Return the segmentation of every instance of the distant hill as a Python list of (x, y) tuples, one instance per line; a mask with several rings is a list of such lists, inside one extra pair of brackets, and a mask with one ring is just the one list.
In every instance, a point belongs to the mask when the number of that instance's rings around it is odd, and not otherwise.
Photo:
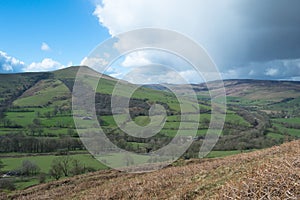
[[(238, 79), (234, 79), (232, 80), (223, 80), (223, 83), (226, 90), (226, 95), (230, 97), (239, 97), (248, 99), (253, 100), (257, 100), (261, 99), (262, 100), (279, 101), (287, 97), (294, 98), (300, 97), (300, 81), (286, 81), (264, 80)], [(202, 83), (200, 84), (192, 84), (192, 88), (198, 93), (208, 95), (208, 88), (206, 83)], [(221, 86), (220, 81), (213, 81), (208, 83), (212, 89), (219, 89)], [(160, 90), (167, 90), (166, 88), (155, 84), (151, 84), (144, 87)], [(183, 89), (187, 86), (182, 85), (178, 85), (178, 87)]]
[[(14, 102), (14, 105), (19, 106), (29, 106), (30, 102), (36, 105), (35, 98), (44, 98), (42, 104), (49, 102), (56, 101), (61, 98), (70, 98), (70, 93), (73, 87), (74, 82), (79, 66), (74, 66), (68, 68), (51, 72), (26, 73), (14, 74), (0, 74), (0, 109)], [(229, 97), (236, 97), (251, 100), (259, 100), (273, 102), (279, 102), (288, 98), (291, 100), (300, 97), (300, 82), (290, 81), (250, 80), (235, 80), (223, 80), (226, 91), (226, 95)], [(205, 83), (201, 84), (193, 84), (192, 87), (198, 94), (209, 97), (208, 89)], [(118, 80), (112, 77), (103, 74), (101, 78), (108, 81), (101, 83), (106, 87), (112, 87)], [(159, 85), (145, 85), (144, 88), (149, 88), (158, 91), (160, 90), (167, 91), (167, 89)], [(98, 73), (89, 68), (85, 67), (85, 70), (87, 74), (92, 76)], [(220, 87), (219, 82), (210, 82), (210, 87), (217, 89)], [(184, 89), (185, 85), (177, 85), (180, 88)], [(54, 94), (59, 90), (56, 97)], [(48, 96), (44, 94), (48, 92)], [(176, 87), (176, 85), (171, 86)]]
[(146, 199), (300, 199), (300, 166), (299, 159), (300, 141), (298, 140), (268, 149), (249, 153), (244, 153), (237, 155), (224, 158), (200, 160), (178, 161), (174, 165), (158, 171), (144, 174), (127, 174), (112, 170), (105, 171), (101, 171), (36, 186), (7, 196), (2, 193), (2, 199), (59, 199)]

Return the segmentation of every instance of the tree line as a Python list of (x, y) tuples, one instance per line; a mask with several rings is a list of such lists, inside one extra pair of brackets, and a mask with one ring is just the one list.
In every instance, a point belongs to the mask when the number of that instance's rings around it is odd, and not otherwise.
[(57, 152), (58, 149), (66, 149), (69, 151), (79, 150), (83, 150), (85, 148), (84, 147), (79, 138), (75, 138), (68, 136), (64, 136), (60, 138), (51, 138), (43, 137), (37, 138), (39, 137), (25, 136), (24, 134), (20, 133), (16, 133), (12, 134), (9, 134), (0, 136), (0, 152), (3, 153), (11, 152), (28, 153), (40, 153)]

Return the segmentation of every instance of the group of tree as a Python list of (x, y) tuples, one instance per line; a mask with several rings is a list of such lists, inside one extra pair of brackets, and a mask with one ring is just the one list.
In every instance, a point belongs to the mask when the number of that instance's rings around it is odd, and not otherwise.
[(9, 152), (30, 153), (42, 153), (57, 152), (58, 149), (67, 149), (68, 151), (77, 150), (81, 150), (85, 149), (79, 138), (74, 138), (69, 136), (65, 136), (60, 138), (56, 138), (38, 137), (27, 136), (22, 133), (14, 133), (16, 134), (12, 134), (2, 135), (0, 137), (0, 152), (5, 153)]
[(52, 162), (51, 167), (49, 171), (49, 175), (55, 179), (57, 180), (61, 178), (62, 177), (74, 176), (75, 175), (83, 174), (83, 173), (95, 171), (96, 170), (90, 167), (87, 167), (84, 165), (78, 160), (70, 157), (71, 156), (65, 155), (67, 156), (63, 156), (55, 158)]
[(32, 176), (36, 175), (40, 172), (40, 168), (39, 167), (36, 163), (29, 160), (24, 160), (23, 159), (22, 164), (19, 170), (20, 175), (27, 176)]

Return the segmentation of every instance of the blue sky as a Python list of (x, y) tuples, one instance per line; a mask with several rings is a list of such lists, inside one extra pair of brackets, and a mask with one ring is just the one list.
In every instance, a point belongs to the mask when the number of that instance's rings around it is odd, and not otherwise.
[[(37, 63), (46, 58), (52, 59), (64, 65), (72, 63), (78, 65), (81, 61), (97, 44), (110, 37), (107, 29), (99, 24), (97, 19), (93, 14), (96, 5), (91, 1), (81, 0), (0, 0), (0, 23), (2, 26), (0, 33), (0, 50), (28, 65), (34, 62)], [(44, 42), (44, 50), (41, 49)]]
[[(54, 70), (73, 65), (79, 65), (97, 45), (114, 35), (135, 29), (149, 27), (168, 29), (179, 32), (191, 38), (205, 48), (218, 67), (223, 78), (228, 79), (238, 78), (284, 80), (300, 80), (300, 17), (299, 13), (300, 1), (296, 0), (267, 0), (263, 1), (257, 0), (188, 0), (184, 1), (170, 0), (0, 0), (0, 73), (8, 73), (28, 71), (41, 71)], [(175, 63), (173, 58), (158, 53), (138, 52), (127, 56), (115, 63), (115, 68), (110, 70), (108, 74), (119, 77), (133, 68), (128, 67), (128, 62), (136, 67), (136, 63), (148, 64), (154, 61), (167, 65)], [(189, 82), (197, 82), (198, 77), (193, 77), (191, 72), (182, 70), (178, 73), (188, 75)]]

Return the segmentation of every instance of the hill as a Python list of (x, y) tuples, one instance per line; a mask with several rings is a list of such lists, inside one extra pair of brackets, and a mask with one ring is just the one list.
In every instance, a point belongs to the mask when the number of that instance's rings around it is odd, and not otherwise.
[[(73, 118), (71, 93), (79, 66), (75, 66), (61, 70), (50, 72), (14, 74), (0, 74), (0, 159), (3, 163), (0, 167), (0, 176), (16, 174), (10, 178), (13, 183), (13, 188), (22, 189), (38, 184), (40, 176), (45, 176), (47, 182), (56, 179), (50, 172), (52, 166), (57, 159), (67, 155), (78, 161), (77, 165), (87, 167), (79, 173), (84, 173), (90, 170), (102, 170), (108, 168), (100, 163), (89, 154), (78, 135)], [(207, 158), (220, 157), (270, 147), (300, 138), (300, 83), (289, 81), (235, 80), (225, 80), (224, 83), (227, 95), (227, 110), (225, 123), (218, 142)], [(130, 135), (117, 126), (111, 110), (112, 91), (119, 80), (103, 75), (96, 90), (95, 98), (96, 120), (101, 126), (107, 137), (116, 145), (122, 149), (151, 157), (155, 151), (170, 143), (176, 134), (179, 127), (181, 127), (183, 135), (191, 135), (191, 127), (197, 125), (196, 136), (192, 136), (192, 144), (183, 154), (181, 158), (186, 160), (198, 157), (199, 150), (207, 134), (211, 119), (211, 105), (209, 93), (205, 84), (191, 85), (199, 98), (192, 102), (188, 98), (190, 94), (184, 94), (186, 85), (171, 85), (183, 93), (184, 103), (179, 103), (175, 95), (163, 87), (155, 85), (142, 86), (135, 90), (129, 101), (129, 113), (134, 122), (126, 120), (122, 126), (129, 127), (134, 123), (143, 126), (149, 124), (150, 120), (148, 116), (150, 107), (155, 104), (160, 104), (165, 108), (167, 115), (164, 125), (157, 135), (147, 138), (141, 138)], [(36, 174), (24, 177), (20, 171), (23, 163), (34, 163), (41, 170)], [(97, 80), (98, 73), (87, 67), (83, 67), (82, 70), (86, 79), (87, 84)], [(85, 123), (80, 127), (81, 131), (96, 124), (88, 114), (78, 114), (79, 118)], [(117, 98), (126, 99), (124, 92), (133, 89), (136, 85), (123, 81), (119, 82), (125, 89), (117, 94)], [(96, 151), (104, 151), (114, 155), (116, 151), (103, 145), (96, 145)], [(113, 165), (128, 162), (103, 158)], [(209, 82), (212, 88), (218, 90), (220, 86), (219, 82)], [(118, 113), (119, 118), (127, 119), (126, 110)], [(140, 157), (132, 157), (132, 163), (136, 164), (140, 163)], [(65, 174), (57, 178), (68, 177), (75, 174)], [(200, 119), (195, 110), (199, 106), (200, 114)], [(85, 97), (89, 98), (88, 93), (83, 93)], [(184, 112), (181, 111), (180, 107), (184, 107)]]
[(144, 174), (127, 174), (112, 170), (105, 171), (101, 171), (36, 186), (7, 196), (3, 195), (2, 199), (8, 198), (13, 199), (118, 199), (300, 199), (300, 164), (299, 160), (300, 146), (300, 140), (263, 150), (231, 156), (225, 158), (183, 161), (178, 161), (176, 166), (171, 166), (161, 170)]

